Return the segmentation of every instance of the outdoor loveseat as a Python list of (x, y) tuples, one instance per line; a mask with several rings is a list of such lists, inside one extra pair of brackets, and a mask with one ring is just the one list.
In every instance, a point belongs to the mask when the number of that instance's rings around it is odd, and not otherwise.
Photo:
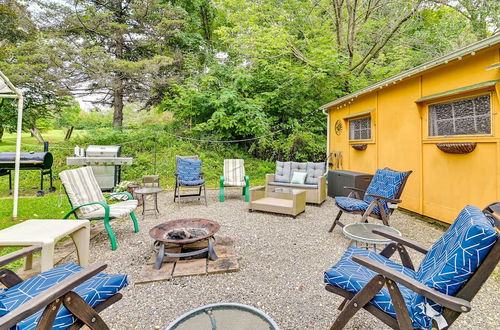
[[(320, 162), (316, 163), (312, 162), (286, 162), (276, 161), (276, 170), (275, 174), (266, 174), (266, 187), (273, 186), (301, 189), (306, 191), (306, 203), (322, 204), (326, 199), (326, 180), (324, 176), (325, 170), (325, 162)], [(305, 174), (305, 181), (302, 183), (291, 183), (295, 172), (300, 172)]]

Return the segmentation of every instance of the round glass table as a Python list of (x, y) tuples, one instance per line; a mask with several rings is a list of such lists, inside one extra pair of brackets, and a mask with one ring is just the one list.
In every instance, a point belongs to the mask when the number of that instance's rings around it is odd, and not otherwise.
[[(147, 188), (143, 188), (135, 190), (134, 193), (141, 195), (143, 209), (142, 210), (142, 215), (144, 219), (144, 217), (146, 212), (149, 211), (154, 211), (156, 217), (160, 213), (158, 209), (158, 202), (157, 198), (159, 193), (163, 191), (163, 189), (159, 187), (145, 187)], [(148, 195), (153, 195), (153, 204), (154, 202), (153, 208), (147, 209), (146, 208), (145, 202), (146, 200), (145, 196), (147, 196)]]
[(263, 312), (251, 306), (234, 303), (217, 303), (203, 306), (188, 312), (171, 323), (165, 330), (236, 330), (280, 330), (275, 321)]
[(387, 231), (397, 235), (401, 237), (401, 232), (391, 227), (382, 224), (368, 223), (355, 223), (343, 226), (343, 232), (345, 236), (353, 241), (358, 245), (358, 243), (366, 244), (364, 246), (368, 249), (369, 245), (373, 245), (374, 250), (376, 251), (376, 245), (386, 245), (392, 242), (392, 240), (374, 233), (371, 231), (377, 229)]

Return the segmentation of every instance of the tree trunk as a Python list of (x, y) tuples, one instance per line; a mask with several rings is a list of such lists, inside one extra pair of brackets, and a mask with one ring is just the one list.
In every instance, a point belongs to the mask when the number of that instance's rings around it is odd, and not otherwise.
[(72, 135), (74, 128), (74, 126), (70, 126), (72, 127), (69, 127), (65, 135), (65, 136), (64, 140), (66, 141), (70, 139)]
[(119, 80), (120, 87), (116, 87), (114, 91), (113, 107), (114, 107), (113, 123), (113, 127), (116, 129), (121, 129), (121, 128), (123, 124), (123, 89), (121, 80)]
[(2, 142), (3, 135), (4, 133), (4, 129), (3, 125), (0, 125), (0, 142)]
[(38, 129), (39, 128), (33, 127), (29, 129), (33, 137), (34, 136), (36, 138), (39, 144), (43, 144), (45, 142), (43, 137)]

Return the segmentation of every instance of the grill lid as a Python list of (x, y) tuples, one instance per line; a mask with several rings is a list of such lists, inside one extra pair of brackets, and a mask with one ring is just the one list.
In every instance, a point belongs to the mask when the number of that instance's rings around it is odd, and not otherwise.
[(111, 146), (95, 145), (91, 145), (87, 147), (86, 152), (86, 156), (89, 157), (116, 157), (120, 156), (121, 152), (121, 146)]
[[(50, 169), (53, 163), (53, 155), (49, 152), (21, 152), (20, 155), (21, 167), (31, 167), (35, 166), (39, 168)], [(15, 158), (16, 152), (4, 152), (0, 154), (0, 167), (5, 168), (14, 168)]]

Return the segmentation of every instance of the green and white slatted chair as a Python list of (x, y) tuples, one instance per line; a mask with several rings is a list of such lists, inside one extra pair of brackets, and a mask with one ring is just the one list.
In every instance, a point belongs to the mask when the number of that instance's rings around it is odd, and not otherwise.
[(245, 176), (244, 159), (224, 159), (224, 175), (220, 177), (220, 202), (224, 202), (225, 198), (224, 195), (224, 187), (242, 187), (242, 193), (245, 197), (245, 201), (249, 203), (249, 193), (250, 181), (249, 176)]
[(124, 218), (130, 215), (134, 225), (135, 232), (139, 232), (138, 222), (134, 211), (137, 207), (138, 201), (133, 199), (132, 195), (127, 192), (115, 193), (110, 196), (125, 195), (130, 199), (128, 200), (112, 204), (108, 204), (98, 184), (91, 167), (83, 167), (77, 169), (67, 170), (63, 171), (59, 174), (72, 208), (63, 218), (67, 220), (73, 213), (77, 219), (100, 220), (104, 220), (104, 225), (111, 242), (112, 250), (116, 250), (117, 246), (115, 236), (109, 223), (110, 220), (117, 218)]

